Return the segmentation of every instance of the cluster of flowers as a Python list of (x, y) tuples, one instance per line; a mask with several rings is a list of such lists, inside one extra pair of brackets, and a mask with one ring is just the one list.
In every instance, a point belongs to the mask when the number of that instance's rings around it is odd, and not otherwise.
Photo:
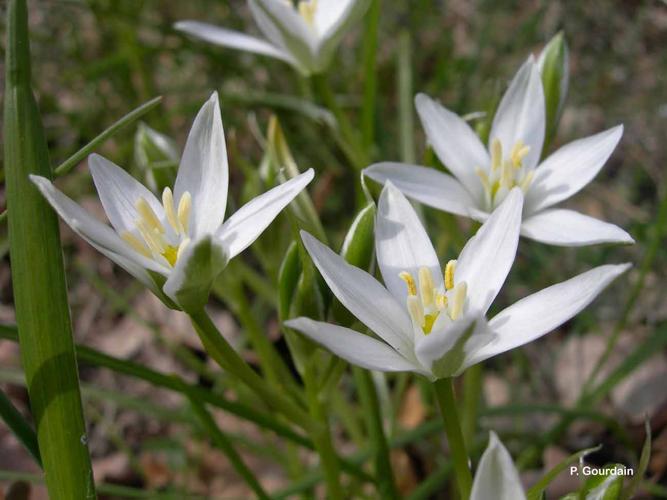
[[(287, 320), (287, 324), (351, 363), (376, 371), (415, 371), (431, 380), (459, 375), (470, 366), (541, 337), (577, 314), (630, 264), (604, 265), (528, 296), (487, 320), (486, 314), (505, 281), (515, 259), (520, 236), (548, 244), (574, 246), (605, 242), (632, 243), (632, 238), (619, 227), (555, 205), (578, 192), (597, 175), (621, 138), (622, 125), (566, 145), (540, 163), (545, 136), (545, 99), (541, 75), (544, 59), (529, 58), (520, 68), (500, 102), (486, 147), (465, 120), (422, 93), (414, 100), (430, 146), (453, 176), (429, 167), (386, 162), (369, 165), (363, 175), (382, 184), (375, 225), (375, 252), (383, 284), (366, 271), (353, 266), (306, 231), (301, 233), (304, 246), (335, 297), (378, 338), (343, 327), (303, 317)], [(187, 311), (205, 305), (212, 283), (230, 259), (248, 247), (314, 177), (312, 169), (252, 200), (223, 222), (227, 202), (228, 162), (217, 94), (213, 94), (196, 116), (186, 144), (173, 190), (165, 187), (160, 199), (119, 167), (95, 154), (88, 159), (93, 179), (112, 228), (95, 219), (41, 176), (32, 178), (45, 197), (75, 232), (150, 288), (169, 306)], [(290, 2), (279, 0), (248, 0), (251, 12), (269, 42), (195, 21), (178, 22), (177, 28), (208, 41), (278, 58), (307, 75), (325, 69), (345, 28), (364, 13), (368, 0), (301, 0), (296, 8)], [(417, 214), (407, 197), (421, 203), (483, 223), (455, 260), (442, 264)], [(493, 434), (481, 462), (473, 490), (473, 498), (495, 498), (501, 480), (511, 499), (524, 497), (509, 455)]]

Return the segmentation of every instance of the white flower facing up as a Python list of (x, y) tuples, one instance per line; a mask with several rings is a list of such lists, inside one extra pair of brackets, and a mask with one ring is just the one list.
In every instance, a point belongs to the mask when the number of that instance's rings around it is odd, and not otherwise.
[(286, 321), (287, 326), (301, 332), (351, 363), (370, 369), (384, 371), (415, 371), (433, 380), (457, 375), (471, 365), (534, 340), (558, 327), (585, 307), (615, 278), (628, 268), (629, 264), (600, 266), (562, 283), (552, 286), (525, 298), (504, 310), (487, 323), (485, 315), (505, 280), (514, 260), (518, 244), (523, 198), (520, 188), (514, 188), (465, 246), (457, 260), (448, 262), (443, 268), (415, 211), (401, 192), (389, 181), (383, 189), (379, 202), (375, 231), (376, 256), (385, 287), (368, 273), (347, 263), (338, 255), (306, 232), (301, 232), (304, 245), (334, 295), (356, 318), (378, 336), (380, 341), (350, 329), (302, 317)]
[(284, 208), (314, 178), (312, 169), (257, 197), (242, 207), (223, 223), (227, 201), (228, 179), (227, 155), (217, 93), (215, 92), (198, 113), (188, 137), (173, 190), (165, 187), (160, 200), (150, 191), (121, 168), (95, 153), (89, 157), (89, 165), (102, 205), (113, 228), (99, 221), (61, 192), (46, 178), (31, 175), (32, 180), (56, 211), (74, 231), (101, 252), (142, 282), (169, 305), (187, 309), (202, 307), (207, 300), (211, 284), (230, 259), (249, 246)]
[(248, 0), (248, 4), (255, 21), (261, 31), (268, 41), (198, 21), (181, 21), (175, 24), (175, 28), (196, 37), (215, 44), (280, 59), (290, 64), (303, 74), (319, 73), (326, 69), (342, 36), (349, 26), (361, 17), (367, 9), (371, 0), (300, 0), (295, 4), (290, 0)]
[(488, 445), (480, 460), (471, 491), (470, 500), (486, 500), (490, 499), (505, 500), (525, 500), (526, 496), (516, 468), (509, 453), (495, 433), (491, 431)]
[(543, 89), (538, 65), (531, 56), (518, 71), (501, 101), (492, 124), (487, 149), (466, 121), (424, 94), (417, 95), (415, 100), (417, 109), (428, 140), (438, 157), (453, 175), (420, 166), (388, 162), (377, 163), (364, 170), (365, 175), (381, 183), (391, 180), (404, 194), (417, 201), (441, 210), (483, 221), (496, 206), (500, 205), (514, 187), (519, 187), (525, 194), (521, 235), (552, 245), (577, 246), (606, 242), (633, 243), (631, 236), (621, 228), (574, 211), (552, 207), (575, 194), (591, 181), (604, 165), (622, 136), (623, 127), (619, 125), (603, 132), (566, 144), (539, 164), (545, 133), (545, 105)]

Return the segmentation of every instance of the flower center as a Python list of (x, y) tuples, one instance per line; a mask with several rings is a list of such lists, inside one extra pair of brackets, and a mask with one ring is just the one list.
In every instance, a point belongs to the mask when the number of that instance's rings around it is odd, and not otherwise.
[[(170, 188), (166, 187), (162, 195), (162, 200), (166, 221), (161, 221), (145, 198), (140, 198), (135, 205), (138, 217), (135, 222), (137, 234), (127, 231), (123, 232), (120, 236), (136, 251), (141, 254), (171, 267), (175, 266), (179, 257), (190, 241), (187, 233), (192, 204), (192, 199), (190, 193), (186, 191), (181, 197), (177, 207), (174, 203), (173, 194)], [(168, 234), (167, 228), (172, 229)]]
[(467, 285), (465, 281), (455, 284), (454, 279), (456, 260), (450, 260), (447, 264), (444, 271), (444, 279), (445, 289), (444, 293), (436, 287), (430, 270), (425, 267), (421, 267), (418, 272), (418, 283), (411, 274), (405, 271), (401, 272), (398, 276), (406, 283), (408, 290), (408, 296), (406, 300), (407, 310), (414, 325), (422, 329), (425, 336), (430, 333), (439, 315), (444, 312), (449, 315), (451, 321), (459, 318), (463, 310), (467, 292)]
[(487, 208), (492, 209), (499, 205), (513, 187), (519, 186), (525, 194), (533, 179), (534, 171), (524, 167), (523, 162), (531, 148), (519, 140), (514, 145), (506, 159), (503, 154), (503, 149), (500, 140), (496, 138), (491, 145), (491, 167), (489, 172), (480, 168), (476, 168), (476, 173), (479, 177), (484, 187)]

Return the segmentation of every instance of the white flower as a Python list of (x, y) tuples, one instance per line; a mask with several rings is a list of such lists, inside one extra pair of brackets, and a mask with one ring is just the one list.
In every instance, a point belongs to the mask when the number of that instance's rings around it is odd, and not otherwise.
[(414, 200), (447, 212), (474, 218), (481, 221), (506, 197), (513, 187), (519, 187), (525, 194), (521, 235), (552, 245), (577, 246), (606, 242), (633, 243), (631, 236), (621, 228), (568, 209), (552, 208), (558, 203), (574, 195), (592, 180), (610, 156), (620, 139), (623, 131), (622, 125), (563, 146), (538, 165), (545, 135), (545, 107), (543, 89), (539, 69), (531, 56), (519, 70), (501, 101), (492, 124), (488, 150), (464, 120), (422, 93), (416, 96), (416, 106), (429, 142), (437, 155), (453, 176), (431, 168), (388, 162), (375, 164), (364, 170), (365, 175), (381, 183), (390, 180), (405, 194)]
[(302, 232), (303, 242), (315, 265), (338, 300), (362, 323), (382, 340), (376, 339), (349, 329), (303, 317), (287, 321), (286, 325), (299, 331), (350, 362), (369, 369), (384, 371), (412, 371), (423, 374), (433, 380), (457, 375), (471, 365), (534, 340), (551, 331), (575, 315), (591, 302), (607, 284), (628, 268), (629, 264), (600, 266), (562, 283), (552, 286), (525, 298), (504, 310), (487, 322), (485, 315), (505, 280), (514, 260), (518, 243), (523, 197), (519, 188), (514, 188), (465, 246), (457, 260), (445, 264), (444, 273), (433, 247), (414, 209), (398, 189), (388, 181), (380, 197), (375, 232), (377, 261), (385, 286), (364, 271), (348, 264), (338, 255), (306, 232)]
[(509, 453), (495, 433), (491, 431), (488, 445), (480, 460), (471, 491), (470, 500), (486, 500), (490, 499), (503, 500), (525, 500), (526, 496), (516, 468)]
[(326, 69), (342, 36), (349, 26), (364, 14), (371, 0), (299, 0), (296, 8), (291, 0), (248, 0), (249, 7), (257, 25), (268, 41), (198, 21), (182, 21), (175, 24), (176, 29), (212, 43), (280, 59), (290, 64), (305, 75), (321, 72)]
[(228, 169), (226, 149), (217, 93), (214, 93), (198, 113), (188, 137), (173, 190), (165, 187), (161, 200), (124, 170), (99, 155), (89, 156), (89, 165), (102, 205), (113, 228), (97, 220), (59, 190), (46, 178), (31, 175), (32, 180), (66, 223), (82, 238), (142, 282), (167, 303), (173, 302), (185, 310), (203, 306), (207, 299), (211, 284), (230, 259), (250, 245), (283, 209), (313, 178), (312, 169), (250, 201), (223, 223), (227, 201)]

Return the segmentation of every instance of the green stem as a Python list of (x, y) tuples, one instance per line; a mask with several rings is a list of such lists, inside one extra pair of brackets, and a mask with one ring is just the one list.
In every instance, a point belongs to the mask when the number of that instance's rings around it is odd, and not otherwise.
[(477, 418), (482, 387), (482, 364), (478, 364), (471, 367), (465, 372), (463, 380), (463, 391), (464, 395), (462, 409), (462, 430), (465, 442), (469, 448), (472, 444), (476, 430)]
[(336, 500), (345, 498), (343, 492), (340, 481), (340, 462), (337, 453), (332, 444), (328, 419), (328, 415), (324, 405), (320, 399), (320, 394), (315, 371), (315, 357), (313, 356), (306, 365), (306, 370), (304, 376), (304, 383), (306, 387), (306, 393), (310, 414), (313, 419), (320, 425), (311, 431), (311, 438), (319, 455), (322, 468), (327, 489), (327, 498)]
[(195, 396), (187, 395), (193, 410), (214, 444), (223, 451), (238, 474), (245, 480), (248, 485), (255, 493), (259, 499), (268, 499), (270, 498), (262, 487), (253, 473), (246, 465), (234, 447), (231, 441), (219, 428), (211, 415)]
[(378, 486), (379, 497), (383, 499), (395, 499), (399, 498), (395, 485), (390, 458), (390, 452), (385, 435), (377, 392), (371, 375), (368, 371), (354, 366), (353, 370), (364, 414), (366, 418), (366, 423), (371, 440), (371, 447), (375, 464), (375, 475)]
[(243, 382), (268, 404), (285, 415), (295, 424), (307, 430), (312, 431), (313, 423), (309, 415), (283, 396), (275, 392), (236, 352), (218, 330), (204, 309), (193, 311), (187, 311), (194, 326), (201, 340), (209, 355), (223, 368)]
[(409, 31), (403, 30), (399, 36), (397, 70), (398, 92), (398, 104), (400, 140), (400, 156), (402, 161), (410, 164), (414, 164), (416, 160), (415, 152), (414, 133), (413, 94), (412, 76), (411, 45), (412, 45)]
[(433, 384), (436, 398), (442, 415), (444, 427), (452, 457), (459, 491), (462, 500), (468, 500), (472, 485), (472, 478), (470, 469), (468, 463), (468, 457), (460, 423), (454, 392), (453, 379), (449, 378), (436, 380)]
[(67, 295), (66, 283), (57, 216), (29, 179), (30, 173), (52, 178), (46, 140), (38, 108), (31, 89), (30, 53), (28, 31), (28, 14), (25, 0), (13, 0), (8, 3), (6, 66), (4, 113), (4, 163), (6, 179), (12, 281), (17, 322), (19, 326), (21, 354), (49, 496), (52, 500), (96, 498), (83, 414)]

